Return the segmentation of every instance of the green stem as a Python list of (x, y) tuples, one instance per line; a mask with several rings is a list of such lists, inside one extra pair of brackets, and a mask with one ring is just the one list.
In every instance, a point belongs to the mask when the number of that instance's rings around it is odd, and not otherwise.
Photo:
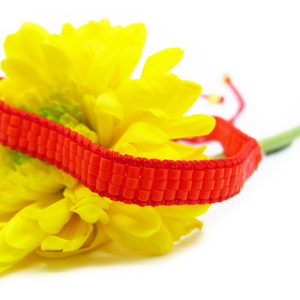
[(220, 154), (210, 157), (212, 159), (217, 159), (226, 158), (227, 157), (224, 153), (220, 153)]
[(266, 154), (270, 154), (274, 152), (279, 151), (289, 146), (296, 138), (300, 137), (300, 126), (298, 126), (294, 128), (279, 134), (259, 141), (259, 143), (262, 147), (262, 151)]
[[(291, 145), (294, 140), (299, 137), (300, 137), (300, 126), (297, 126), (297, 127), (271, 137), (269, 137), (259, 141), (258, 142), (261, 146), (263, 152), (267, 155), (281, 150)], [(217, 159), (224, 158), (226, 157), (223, 153), (215, 156), (211, 157), (211, 159)]]

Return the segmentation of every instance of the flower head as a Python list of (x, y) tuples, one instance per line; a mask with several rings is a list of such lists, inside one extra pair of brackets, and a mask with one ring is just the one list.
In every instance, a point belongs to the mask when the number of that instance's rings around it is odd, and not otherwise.
[[(126, 26), (111, 26), (108, 19), (97, 22), (90, 22), (76, 29), (69, 24), (65, 24), (60, 35), (51, 34), (36, 24), (24, 23), (17, 33), (8, 36), (4, 44), (6, 57), (0, 64), (7, 76), (0, 84), (0, 98), (10, 105), (30, 111), (67, 126), (104, 147), (125, 154), (142, 157), (165, 159), (209, 159), (203, 152), (205, 147), (196, 148), (176, 143), (173, 139), (204, 135), (211, 132), (215, 124), (214, 118), (204, 115), (183, 116), (201, 94), (201, 86), (193, 82), (181, 80), (169, 71), (182, 59), (183, 51), (178, 48), (165, 49), (149, 57), (146, 61), (140, 79), (129, 79), (140, 58), (146, 37), (145, 25), (139, 23)], [(0, 271), (9, 267), (36, 249), (40, 255), (56, 257), (70, 255), (89, 250), (111, 240), (126, 248), (149, 253), (160, 254), (167, 252), (176, 240), (203, 225), (195, 218), (207, 210), (209, 205), (157, 207), (141, 207), (114, 202), (91, 192), (76, 180), (54, 166), (0, 146)]]

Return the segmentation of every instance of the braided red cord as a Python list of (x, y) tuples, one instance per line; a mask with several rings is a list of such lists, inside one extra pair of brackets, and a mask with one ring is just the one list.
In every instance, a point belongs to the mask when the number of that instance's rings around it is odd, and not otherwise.
[(216, 117), (217, 122), (214, 130), (206, 139), (216, 139), (220, 141), (228, 158), (215, 160), (191, 161), (180, 161), (149, 159), (120, 154), (101, 147), (66, 127), (44, 118), (9, 106), (0, 101), (0, 143), (13, 149), (25, 153), (56, 166), (72, 176), (82, 183), (92, 191), (116, 201), (144, 206), (195, 204), (202, 204), (220, 202), (236, 195), (241, 189), (244, 183), (257, 167), (262, 157), (260, 147), (256, 140), (243, 133), (222, 118)]

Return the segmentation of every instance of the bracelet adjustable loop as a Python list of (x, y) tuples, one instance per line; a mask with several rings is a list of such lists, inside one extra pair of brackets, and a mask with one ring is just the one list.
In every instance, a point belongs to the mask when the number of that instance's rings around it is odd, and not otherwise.
[(256, 140), (243, 133), (227, 121), (219, 117), (215, 117), (217, 122), (214, 131), (204, 139), (208, 140), (213, 139), (220, 141), (228, 158), (214, 160), (192, 161), (177, 161), (140, 158), (111, 151), (96, 144), (62, 125), (30, 113), (9, 106), (0, 101), (0, 143), (11, 148), (56, 166), (72, 176), (82, 183), (92, 191), (116, 201), (143, 206), (202, 204), (220, 202), (236, 195), (242, 188), (245, 181), (257, 168), (262, 156), (260, 147)]

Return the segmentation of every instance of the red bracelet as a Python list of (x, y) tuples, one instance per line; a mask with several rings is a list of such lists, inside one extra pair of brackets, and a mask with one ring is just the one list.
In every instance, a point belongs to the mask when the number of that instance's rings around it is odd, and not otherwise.
[(180, 161), (149, 159), (120, 154), (101, 147), (68, 128), (39, 116), (9, 106), (0, 101), (0, 143), (13, 149), (48, 162), (74, 177), (92, 191), (116, 201), (143, 206), (202, 204), (220, 202), (236, 195), (241, 189), (246, 180), (258, 166), (262, 156), (260, 147), (256, 140), (248, 136), (220, 117), (215, 117), (217, 122), (214, 130), (205, 140), (215, 139), (220, 141), (228, 158), (213, 160), (191, 161)]

